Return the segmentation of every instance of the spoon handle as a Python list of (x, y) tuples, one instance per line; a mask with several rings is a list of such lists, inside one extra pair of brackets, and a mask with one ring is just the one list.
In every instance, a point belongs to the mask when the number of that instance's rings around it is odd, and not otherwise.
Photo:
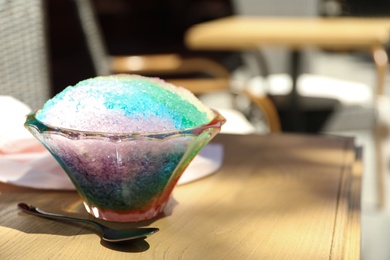
[(94, 226), (100, 229), (105, 228), (101, 224), (91, 220), (84, 219), (71, 217), (59, 214), (44, 211), (31, 205), (29, 205), (25, 203), (18, 203), (18, 207), (26, 213), (41, 217), (47, 218), (64, 220), (69, 221), (74, 221), (89, 224)]

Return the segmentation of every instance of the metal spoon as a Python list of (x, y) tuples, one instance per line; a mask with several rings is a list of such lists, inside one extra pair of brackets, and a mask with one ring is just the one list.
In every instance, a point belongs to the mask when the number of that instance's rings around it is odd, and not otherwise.
[(114, 229), (110, 228), (92, 220), (76, 218), (54, 213), (46, 212), (42, 210), (31, 205), (27, 205), (26, 203), (19, 203), (18, 206), (20, 209), (29, 214), (46, 218), (63, 220), (80, 222), (92, 225), (98, 228), (101, 232), (101, 238), (106, 241), (111, 242), (118, 242), (131, 240), (139, 238), (144, 238), (160, 230), (157, 228), (142, 228), (120, 229)]

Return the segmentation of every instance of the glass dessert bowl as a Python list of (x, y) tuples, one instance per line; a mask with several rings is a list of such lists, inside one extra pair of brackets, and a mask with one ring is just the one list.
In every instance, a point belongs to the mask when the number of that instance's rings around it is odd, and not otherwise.
[(188, 129), (165, 132), (135, 134), (94, 132), (82, 131), (49, 126), (36, 119), (36, 112), (28, 115), (24, 126), (46, 147), (63, 168), (73, 183), (82, 200), (87, 211), (95, 217), (109, 221), (132, 222), (150, 219), (162, 212), (178, 180), (191, 161), (199, 152), (219, 131), (225, 120), (217, 111), (213, 111), (216, 115), (209, 123)]

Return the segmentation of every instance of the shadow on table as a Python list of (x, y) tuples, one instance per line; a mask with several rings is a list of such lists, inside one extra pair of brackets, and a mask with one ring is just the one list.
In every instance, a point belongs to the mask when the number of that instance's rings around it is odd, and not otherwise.
[[(56, 191), (39, 190), (21, 187), (0, 183), (0, 208), (1, 226), (21, 231), (27, 234), (49, 234), (63, 236), (70, 236), (96, 234), (100, 236), (99, 231), (95, 228), (86, 224), (48, 219), (45, 219), (25, 213), (18, 209), (17, 205), (20, 201), (41, 208), (46, 211), (62, 214), (69, 216), (94, 220), (104, 225), (114, 228), (123, 228), (123, 229), (153, 225), (158, 220), (170, 216), (178, 203), (174, 198), (170, 199), (163, 213), (153, 219), (139, 222), (112, 222), (96, 219), (87, 213), (78, 194), (74, 191)], [(111, 243), (101, 240), (100, 244), (105, 247), (112, 250), (126, 252), (142, 252), (148, 250), (150, 246), (145, 239), (136, 239), (131, 241), (116, 243)]]
[(149, 243), (144, 240), (146, 239), (140, 238), (139, 239), (135, 239), (130, 241), (126, 241), (122, 242), (112, 243), (102, 240), (101, 240), (100, 244), (105, 247), (112, 250), (116, 251), (134, 253), (147, 251), (150, 247)]

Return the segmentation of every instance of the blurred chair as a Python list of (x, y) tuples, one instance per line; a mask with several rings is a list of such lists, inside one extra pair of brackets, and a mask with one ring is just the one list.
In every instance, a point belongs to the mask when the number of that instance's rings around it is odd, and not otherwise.
[(0, 89), (0, 95), (9, 95), (25, 103), (34, 110), (40, 108), (50, 95), (50, 87), (46, 31), (45, 16), (45, 8), (42, 0), (31, 0), (27, 1), (19, 0), (5, 0), (0, 2), (0, 76), (1, 80)]
[[(229, 91), (231, 95), (235, 96), (239, 95), (244, 96), (251, 101), (251, 107), (259, 110), (268, 126), (268, 132), (276, 132), (280, 131), (280, 125), (278, 115), (275, 109), (267, 96), (258, 96), (248, 91), (236, 93), (231, 89), (231, 76), (229, 71), (223, 66), (214, 60), (204, 57), (184, 57), (178, 54), (172, 53), (167, 54), (145, 55), (115, 56), (110, 56), (107, 51), (94, 8), (90, 0), (75, 0), (81, 24), (95, 69), (98, 75), (105, 75), (119, 73), (132, 73), (150, 76), (157, 76), (163, 78), (167, 81), (176, 85), (185, 87), (197, 95), (208, 93), (224, 91)], [(232, 117), (232, 121), (228, 124), (232, 127), (231, 132), (240, 132), (240, 127), (245, 128), (244, 133), (251, 132), (250, 123), (241, 115), (237, 115), (238, 111), (233, 111), (226, 109), (222, 109), (221, 112), (230, 122), (229, 117)]]

